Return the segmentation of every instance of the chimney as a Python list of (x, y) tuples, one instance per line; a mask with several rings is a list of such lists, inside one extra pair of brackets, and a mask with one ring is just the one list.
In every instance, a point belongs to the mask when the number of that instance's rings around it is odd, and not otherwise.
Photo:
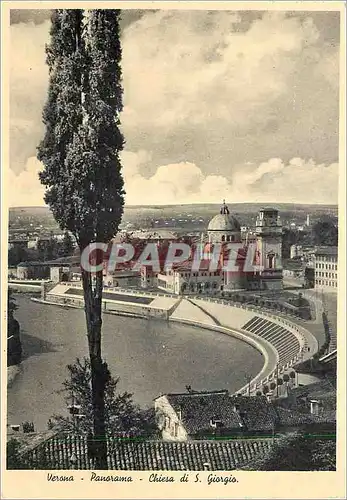
[(310, 413), (314, 415), (318, 415), (319, 413), (319, 401), (317, 400), (311, 400), (310, 403)]
[(179, 421), (182, 421), (182, 410), (180, 406), (177, 411), (177, 413)]

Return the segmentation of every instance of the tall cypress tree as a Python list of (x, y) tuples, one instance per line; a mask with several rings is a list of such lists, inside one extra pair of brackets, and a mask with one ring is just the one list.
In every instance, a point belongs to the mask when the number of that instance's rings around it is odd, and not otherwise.
[[(122, 106), (121, 67), (120, 69), (121, 53), (119, 26), (120, 10), (98, 10), (87, 11), (62, 9), (54, 12), (52, 19), (51, 42), (47, 50), (47, 61), (50, 71), (50, 82), (48, 100), (42, 116), (47, 129), (45, 136), (39, 147), (38, 158), (46, 167), (40, 175), (41, 182), (47, 187), (45, 199), (62, 229), (71, 231), (75, 237), (81, 253), (90, 244), (96, 242), (109, 242), (116, 233), (123, 213), (124, 195), (119, 154), (123, 148), (124, 140), (119, 128), (119, 116)], [(91, 377), (96, 465), (97, 469), (107, 469), (107, 453), (105, 435), (105, 419), (104, 396), (109, 374), (106, 363), (102, 359), (101, 344), (103, 271), (96, 272), (94, 282), (90, 273), (82, 269), (82, 274), (88, 342), (91, 367)]]

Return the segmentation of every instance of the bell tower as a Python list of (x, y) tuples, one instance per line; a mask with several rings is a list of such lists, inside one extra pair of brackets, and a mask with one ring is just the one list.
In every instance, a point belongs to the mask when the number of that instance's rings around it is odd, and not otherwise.
[(271, 208), (264, 208), (259, 211), (256, 221), (256, 237), (258, 264), (260, 266), (259, 275), (260, 280), (259, 284), (261, 289), (283, 289), (283, 274), (281, 258), (282, 252), (282, 226), (278, 212), (278, 210)]

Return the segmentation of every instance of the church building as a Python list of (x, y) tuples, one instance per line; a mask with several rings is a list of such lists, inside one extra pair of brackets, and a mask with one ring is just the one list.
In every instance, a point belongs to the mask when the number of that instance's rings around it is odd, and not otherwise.
[[(142, 283), (145, 288), (155, 286), (167, 292), (175, 294), (195, 294), (216, 295), (222, 292), (229, 292), (245, 290), (274, 290), (283, 288), (281, 256), (282, 248), (282, 228), (277, 209), (271, 208), (264, 208), (259, 211), (256, 221), (256, 227), (250, 230), (252, 234), (251, 239), (241, 233), (241, 226), (236, 217), (232, 214), (224, 201), (219, 212), (212, 218), (207, 227), (207, 233), (201, 233), (199, 249), (193, 249), (191, 257), (186, 261), (173, 266), (171, 270), (161, 272), (155, 276), (145, 266), (142, 270), (143, 278)], [(193, 257), (194, 251), (200, 251), (200, 266), (198, 270), (192, 268)], [(254, 257), (248, 270), (245, 265), (249, 253)], [(229, 271), (225, 269), (226, 265), (232, 254), (233, 265)]]

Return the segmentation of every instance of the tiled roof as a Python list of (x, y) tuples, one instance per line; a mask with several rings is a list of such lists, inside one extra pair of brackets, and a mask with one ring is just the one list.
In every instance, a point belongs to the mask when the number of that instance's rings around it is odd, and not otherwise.
[(177, 394), (168, 394), (167, 399), (178, 415), (181, 411), (181, 419), (185, 428), (190, 435), (194, 434), (205, 429), (210, 429), (210, 420), (220, 420), (225, 428), (240, 428), (241, 420), (238, 414), (234, 410), (234, 404), (227, 391), (220, 391), (216, 392), (204, 392)]
[(42, 432), (26, 433), (14, 431), (9, 426), (7, 429), (7, 442), (11, 439), (15, 439), (19, 444), (20, 449), (24, 452), (36, 447), (55, 436), (58, 433), (55, 431), (48, 431)]
[(291, 389), (290, 396), (295, 398), (297, 401), (305, 399), (309, 402), (311, 399), (318, 400), (322, 400), (324, 408), (336, 409), (336, 381), (321, 380), (319, 382)]
[(272, 431), (274, 423), (277, 419), (277, 414), (272, 404), (268, 402), (265, 396), (261, 396), (247, 397), (243, 396), (231, 397), (227, 391), (218, 391), (220, 392), (200, 393), (168, 394), (166, 397), (171, 405), (177, 413), (181, 412), (181, 419), (186, 430), (191, 435), (210, 427), (210, 420), (220, 420), (224, 428), (229, 429), (235, 428), (239, 429), (243, 427), (245, 430), (255, 432)]
[(304, 413), (296, 410), (277, 407), (277, 412), (279, 419), (280, 424), (284, 426), (298, 426), (314, 424), (334, 423), (336, 420), (336, 412), (332, 411), (326, 412), (316, 415), (309, 413)]
[[(233, 470), (253, 459), (264, 456), (269, 450), (272, 445), (272, 441), (268, 439), (244, 439), (246, 440), (217, 441), (164, 442), (160, 441), (141, 441), (137, 440), (127, 441), (111, 440), (108, 445), (109, 449), (109, 470), (204, 470), (204, 464), (209, 464), (209, 470)], [(47, 469), (71, 469), (70, 458), (74, 452), (77, 459), (76, 469), (93, 469), (93, 464), (89, 460), (87, 454), (87, 439), (83, 436), (66, 435), (61, 437), (56, 436), (27, 453), (23, 458), (26, 462), (26, 468), (30, 469), (43, 467)]]
[(277, 420), (277, 415), (274, 406), (269, 402), (265, 396), (255, 396), (249, 397), (245, 396), (231, 398), (233, 399), (233, 404), (237, 404), (239, 413), (247, 430), (255, 432), (272, 431), (274, 424)]
[(211, 431), (210, 421), (220, 420), (224, 429), (236, 429), (249, 434), (265, 433), (270, 436), (277, 427), (303, 426), (312, 424), (335, 423), (335, 413), (330, 404), (317, 416), (311, 415), (308, 408), (301, 408), (294, 404), (288, 408), (278, 403), (269, 402), (265, 396), (230, 396), (227, 390), (218, 392), (171, 394), (166, 396), (170, 404), (178, 415), (180, 414), (183, 425), (190, 436), (207, 435), (205, 431)]

